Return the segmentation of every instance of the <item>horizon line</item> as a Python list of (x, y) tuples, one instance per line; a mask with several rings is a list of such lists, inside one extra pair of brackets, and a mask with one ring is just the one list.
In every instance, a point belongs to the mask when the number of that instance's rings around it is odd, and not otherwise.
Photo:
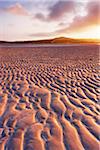
[(53, 40), (62, 38), (66, 39), (79, 40), (90, 40), (94, 41), (92, 40), (96, 41), (100, 41), (100, 38), (79, 38), (65, 37), (61, 36), (61, 37), (47, 38), (40, 39), (36, 40), (27, 40), (29, 39), (25, 40), (0, 40), (0, 42), (7, 42), (11, 43), (18, 42), (33, 42), (42, 41)]

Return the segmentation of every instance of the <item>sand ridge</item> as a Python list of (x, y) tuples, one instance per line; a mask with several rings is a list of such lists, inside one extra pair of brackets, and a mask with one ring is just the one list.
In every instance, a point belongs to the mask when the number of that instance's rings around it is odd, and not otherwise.
[(100, 130), (99, 122), (100, 110), (99, 103), (100, 85), (98, 57), (98, 46), (69, 47), (65, 47), (57, 47), (28, 48), (0, 48), (0, 150), (65, 150), (99, 150)]

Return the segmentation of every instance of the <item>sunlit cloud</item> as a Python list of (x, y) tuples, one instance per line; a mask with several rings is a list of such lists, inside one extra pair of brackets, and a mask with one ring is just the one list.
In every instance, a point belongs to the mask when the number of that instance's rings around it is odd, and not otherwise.
[(96, 25), (100, 25), (99, 14), (100, 3), (99, 5), (98, 2), (90, 2), (88, 3), (87, 4), (87, 5), (85, 9), (85, 11), (87, 15), (83, 16), (79, 16), (79, 15), (74, 17), (73, 21), (71, 22), (73, 23), (69, 23), (71, 24), (67, 27), (62, 28), (56, 31), (58, 33), (65, 33), (65, 32), (67, 33), (77, 31), (79, 32), (80, 31), (86, 30), (85, 29)]
[(21, 15), (25, 16), (29, 15), (28, 11), (19, 3), (17, 3), (15, 4), (5, 8), (1, 9), (2, 12), (10, 13), (16, 15)]
[[(98, 0), (47, 0), (42, 0), (44, 1), (38, 0), (28, 0), (30, 1), (24, 0), (10, 0), (8, 1), (0, 1), (0, 40), (19, 40), (23, 39), (32, 40), (38, 39), (58, 37), (61, 36), (72, 37), (76, 37), (79, 35), (83, 36), (83, 37), (87, 35), (84, 33), (88, 33), (92, 36), (91, 37), (95, 36), (93, 30), (94, 28), (97, 32), (96, 28), (100, 27), (100, 21), (99, 16), (100, 12), (100, 4)], [(91, 30), (91, 35), (90, 33)]]

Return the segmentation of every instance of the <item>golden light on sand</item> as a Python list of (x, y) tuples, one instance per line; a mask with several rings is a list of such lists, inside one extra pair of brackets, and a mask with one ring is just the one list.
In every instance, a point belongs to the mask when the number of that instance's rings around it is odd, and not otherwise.
[(98, 64), (98, 52), (99, 45), (75, 45), (58, 46), (55, 45), (46, 47), (45, 46), (33, 47), (27, 47), (23, 46), (19, 47), (1, 47), (0, 50), (0, 150), (4, 150), (5, 148), (8, 150), (49, 150), (68, 150), (66, 149), (75, 150), (99, 150), (99, 138), (100, 134), (99, 119), (99, 88), (100, 82)]

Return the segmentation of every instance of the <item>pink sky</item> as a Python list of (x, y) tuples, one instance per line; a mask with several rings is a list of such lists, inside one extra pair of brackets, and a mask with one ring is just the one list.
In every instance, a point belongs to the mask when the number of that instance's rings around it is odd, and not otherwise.
[(100, 13), (100, 4), (98, 0), (47, 0), (17, 0), (11, 1), (13, 0), (5, 1), (7, 0), (3, 1), (0, 1), (0, 40), (14, 41), (15, 40), (35, 40), (40, 39), (57, 37), (61, 36), (77, 38), (99, 38), (100, 26), (100, 21), (99, 17)]

